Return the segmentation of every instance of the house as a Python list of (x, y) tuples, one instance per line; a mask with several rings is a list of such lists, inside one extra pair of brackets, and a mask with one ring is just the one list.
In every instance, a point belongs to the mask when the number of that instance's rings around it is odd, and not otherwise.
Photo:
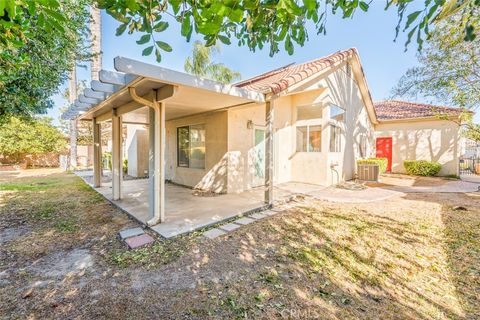
[(461, 151), (459, 118), (461, 114), (461, 109), (395, 100), (375, 102), (375, 112), (379, 123), (375, 126), (376, 148), (376, 156), (389, 158), (387, 171), (398, 173), (404, 173), (405, 169), (403, 165), (403, 160), (425, 160), (439, 162), (443, 167), (438, 175), (458, 175), (459, 165), (459, 158)]
[[(373, 104), (357, 51), (349, 49), (305, 63), (288, 65), (232, 85), (225, 85), (179, 72), (121, 57), (114, 58), (115, 72), (102, 70), (99, 74), (100, 81), (94, 81), (63, 117), (94, 122), (94, 186), (146, 224), (157, 225), (162, 234), (172, 235), (180, 229), (200, 227), (230, 216), (224, 213), (230, 210), (234, 215), (273, 204), (275, 186), (291, 183), (326, 186), (354, 178), (356, 159), (375, 155), (375, 137), (374, 126), (378, 124)], [(142, 180), (136, 180), (133, 192), (122, 190), (130, 181), (122, 182), (122, 127), (126, 124), (144, 125), (148, 127), (149, 160), (148, 168), (149, 174), (148, 184), (138, 187)], [(112, 186), (107, 188), (101, 186), (101, 157), (100, 134), (102, 122), (111, 122), (112, 138)], [(215, 197), (195, 198), (181, 186), (197, 189), (204, 194), (226, 194)]]

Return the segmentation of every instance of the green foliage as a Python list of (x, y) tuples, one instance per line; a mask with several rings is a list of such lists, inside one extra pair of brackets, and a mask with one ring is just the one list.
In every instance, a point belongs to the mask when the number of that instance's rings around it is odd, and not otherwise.
[(380, 174), (385, 173), (387, 168), (388, 163), (388, 159), (386, 158), (369, 158), (365, 159), (361, 159), (357, 160), (357, 164), (359, 165), (366, 164), (371, 164), (378, 165)]
[(214, 80), (223, 83), (230, 83), (241, 78), (240, 72), (233, 71), (221, 63), (216, 63), (212, 62), (212, 55), (220, 53), (220, 46), (216, 45), (208, 47), (204, 46), (200, 41), (196, 41), (193, 46), (192, 55), (187, 58), (184, 65), (185, 71), (192, 74)]
[(23, 155), (30, 154), (40, 154), (48, 152), (61, 152), (65, 150), (66, 144), (66, 139), (58, 129), (51, 124), (51, 119), (46, 118), (32, 119), (23, 119), (12, 117), (0, 126), (0, 154), (4, 156), (13, 158), (15, 160), (20, 160)]
[(89, 18), (88, 5), (91, 0), (53, 0), (45, 1), (25, 0), (21, 1), (5, 0), (0, 0), (0, 117), (10, 114), (14, 115), (31, 116), (37, 113), (43, 113), (52, 106), (51, 96), (56, 93), (59, 86), (67, 77), (67, 72), (73, 68), (74, 58), (86, 59), (88, 46), (85, 40), (87, 33), (87, 22)]
[(124, 174), (126, 174), (128, 171), (128, 159), (123, 159), (122, 169)]
[[(98, 0), (99, 7), (105, 9), (111, 16), (121, 23), (115, 34), (120, 35), (127, 31), (130, 34), (137, 32), (144, 33), (136, 43), (146, 46), (142, 55), (151, 55), (154, 51), (158, 62), (161, 60), (162, 51), (171, 51), (171, 46), (157, 39), (169, 26), (168, 18), (181, 25), (181, 34), (189, 42), (194, 31), (202, 36), (207, 47), (214, 45), (219, 41), (226, 44), (236, 41), (239, 46), (247, 46), (253, 51), (269, 46), (271, 57), (282, 49), (292, 55), (296, 44), (302, 46), (308, 40), (307, 23), (314, 23), (317, 33), (325, 33), (328, 13), (339, 14), (344, 18), (351, 18), (358, 9), (365, 12), (369, 10), (369, 1), (355, 0), (269, 0), (259, 1), (253, 0), (231, 1), (161, 0)], [(414, 37), (421, 48), (431, 25), (455, 13), (461, 14), (464, 18), (461, 25), (464, 29), (465, 40), (475, 39), (476, 22), (478, 18), (474, 11), (480, 4), (478, 0), (453, 1), (441, 1), (425, 0), (424, 9), (419, 11), (411, 11), (413, 0), (386, 0), (386, 10), (393, 7), (397, 9), (399, 19), (397, 29), (397, 36), (403, 26), (403, 31), (408, 32), (407, 46)]]
[[(408, 70), (393, 90), (393, 95), (415, 98), (419, 96), (432, 98), (436, 101), (441, 101), (447, 104), (468, 109), (474, 108), (480, 104), (480, 37), (475, 38), (468, 42), (464, 42), (464, 29), (462, 21), (466, 18), (459, 14), (457, 14), (441, 22), (431, 34), (423, 51), (418, 54), (419, 66)], [(476, 16), (480, 16), (480, 8), (476, 8), (475, 12)], [(480, 25), (477, 20), (477, 26)]]
[(407, 174), (411, 175), (426, 176), (433, 176), (437, 175), (440, 171), (442, 167), (438, 162), (429, 161), (423, 160), (406, 160), (403, 162)]

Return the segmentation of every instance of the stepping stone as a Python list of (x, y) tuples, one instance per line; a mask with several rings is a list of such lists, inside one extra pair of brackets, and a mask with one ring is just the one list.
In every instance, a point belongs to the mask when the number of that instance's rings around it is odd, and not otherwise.
[(123, 240), (127, 238), (128, 238), (144, 234), (145, 233), (143, 229), (139, 227), (134, 228), (126, 229), (120, 231), (119, 234), (120, 238)]
[(225, 230), (226, 231), (232, 231), (239, 228), (240, 226), (240, 225), (233, 223), (228, 223), (230, 224), (223, 225), (218, 228)]
[(141, 234), (143, 235), (139, 235), (132, 237), (127, 238), (125, 241), (129, 249), (135, 249), (143, 247), (148, 246), (154, 243), (155, 240), (150, 235), (146, 234)]
[(259, 220), (257, 219), (262, 219), (268, 216), (262, 213), (255, 213), (251, 215), (248, 217), (256, 219)]
[(239, 219), (235, 221), (236, 224), (245, 225), (249, 224), (255, 221), (254, 219), (246, 217)]
[(221, 230), (217, 228), (213, 228), (203, 233), (204, 236), (210, 239), (213, 239), (219, 236), (227, 234), (226, 233), (226, 232)]
[(261, 213), (267, 216), (272, 216), (280, 212), (277, 211), (269, 210), (263, 212)]

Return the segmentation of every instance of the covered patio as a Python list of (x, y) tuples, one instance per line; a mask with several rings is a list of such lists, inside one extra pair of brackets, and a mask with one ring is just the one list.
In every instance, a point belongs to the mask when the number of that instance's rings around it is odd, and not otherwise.
[[(100, 193), (141, 222), (167, 238), (210, 225), (242, 214), (272, 206), (273, 202), (273, 108), (261, 93), (218, 83), (183, 73), (125, 58), (117, 57), (114, 61), (116, 72), (102, 70), (99, 74), (99, 81), (91, 81), (91, 88), (86, 89), (64, 117), (93, 122), (94, 150), (94, 168), (91, 184)], [(172, 184), (166, 183), (166, 159), (173, 150), (166, 151), (166, 121), (180, 119), (188, 116), (219, 112), (228, 108), (251, 104), (266, 104), (265, 143), (265, 185), (240, 193), (195, 195), (191, 189)], [(140, 179), (123, 181), (123, 169), (122, 130), (123, 124), (145, 125), (148, 129), (149, 150), (148, 179)], [(102, 181), (101, 122), (111, 122), (112, 152), (112, 164), (111, 181)], [(224, 173), (225, 182), (228, 176)]]
[[(264, 201), (264, 188), (255, 188), (238, 194), (200, 195), (191, 189), (166, 182), (165, 189), (166, 201), (165, 205), (166, 215), (165, 221), (151, 228), (165, 238), (170, 238), (212, 225), (242, 215), (257, 211), (267, 207)], [(123, 199), (113, 201), (109, 173), (103, 176), (103, 186), (95, 189), (102, 195), (144, 225), (149, 220), (148, 196), (148, 179), (136, 179), (123, 181)], [(322, 189), (325, 187), (303, 184), (287, 183), (275, 187), (275, 201), (285, 201), (300, 191), (306, 193)], [(81, 177), (88, 183), (92, 182), (92, 171), (76, 172)]]

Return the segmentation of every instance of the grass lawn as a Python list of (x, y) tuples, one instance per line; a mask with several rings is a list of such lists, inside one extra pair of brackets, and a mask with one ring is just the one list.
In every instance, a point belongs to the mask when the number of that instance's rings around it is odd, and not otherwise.
[[(127, 251), (116, 238), (117, 231), (137, 224), (106, 201), (74, 175), (45, 170), (18, 177), (0, 175), (0, 318), (14, 319), (21, 318), (100, 318), (223, 319), (227, 318), (356, 319), (480, 319), (480, 194), (411, 194), (377, 203), (361, 204), (335, 204), (304, 199), (294, 208), (241, 228), (221, 238), (209, 240), (194, 234), (169, 241), (158, 240), (152, 247), (135, 251)], [(462, 205), (466, 210), (454, 209)]]

